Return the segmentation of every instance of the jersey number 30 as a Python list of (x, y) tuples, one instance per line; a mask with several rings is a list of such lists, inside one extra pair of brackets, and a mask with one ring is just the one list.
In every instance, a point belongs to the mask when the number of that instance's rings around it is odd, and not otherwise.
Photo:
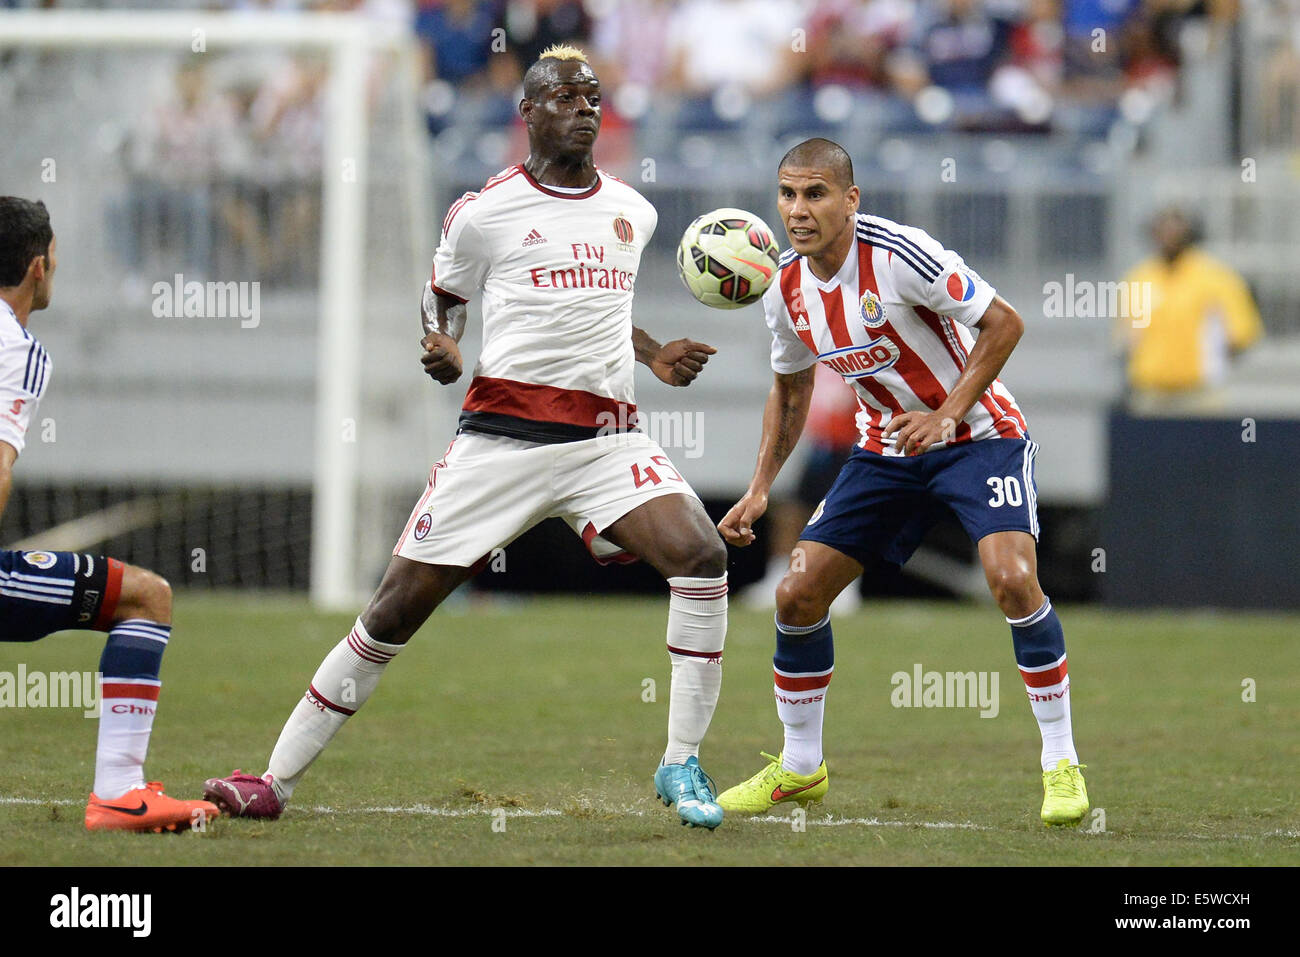
[(1022, 490), (1018, 478), (1014, 476), (999, 477), (995, 476), (987, 478), (987, 483), (991, 488), (993, 493), (988, 503), (990, 507), (997, 508), (1007, 504), (1017, 508), (1023, 504)]

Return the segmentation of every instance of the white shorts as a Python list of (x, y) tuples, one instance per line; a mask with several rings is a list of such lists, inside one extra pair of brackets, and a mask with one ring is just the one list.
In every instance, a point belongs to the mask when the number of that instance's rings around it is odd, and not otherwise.
[(600, 531), (648, 500), (673, 493), (699, 497), (673, 466), (659, 445), (641, 432), (620, 433), (581, 441), (549, 444), (467, 431), (455, 437), (441, 461), (432, 467), (427, 485), (392, 553), (422, 563), (470, 567), (548, 517), (562, 517), (581, 538), (600, 564), (636, 560), (599, 536)]

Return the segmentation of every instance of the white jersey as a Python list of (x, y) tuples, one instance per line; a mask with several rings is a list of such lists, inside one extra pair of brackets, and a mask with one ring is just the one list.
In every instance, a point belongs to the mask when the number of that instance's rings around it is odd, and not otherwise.
[[(963, 372), (976, 338), (969, 329), (978, 323), (995, 297), (995, 290), (966, 265), (958, 253), (948, 250), (922, 230), (859, 212), (855, 226), (855, 240), (839, 271), (826, 282), (819, 281), (802, 257), (789, 248), (780, 258), (780, 274), (763, 297), (766, 321), (772, 334), (771, 364), (775, 372), (787, 375), (807, 368), (819, 361), (843, 377), (858, 397), (857, 423), (863, 449), (887, 455), (901, 455), (895, 435), (885, 436), (883, 431), (893, 417), (907, 412), (939, 409)], [(947, 445), (996, 438), (1026, 438), (1025, 420), (1011, 392), (996, 378), (958, 425)]]
[(482, 291), (483, 346), (464, 404), (460, 428), (545, 442), (581, 440), (611, 426), (624, 430), (635, 412), (631, 306), (640, 257), (658, 222), (656, 209), (631, 186), (599, 170), (596, 184), (586, 190), (562, 190), (540, 184), (519, 164), (492, 177), (480, 191), (467, 193), (449, 208), (434, 259), (431, 281), (434, 291), (465, 301)]
[(27, 432), (39, 402), (49, 385), (52, 363), (43, 347), (18, 321), (11, 307), (0, 299), (0, 440), (13, 446), (19, 453), (23, 452)]

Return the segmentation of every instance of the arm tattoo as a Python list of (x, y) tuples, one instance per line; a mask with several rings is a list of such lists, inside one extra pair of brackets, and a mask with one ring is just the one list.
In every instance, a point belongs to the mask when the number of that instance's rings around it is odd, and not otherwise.
[(773, 452), (778, 462), (784, 463), (792, 452), (797, 440), (792, 440), (792, 435), (796, 410), (791, 405), (787, 404), (780, 409), (780, 417), (773, 446)]
[[(773, 453), (777, 461), (783, 464), (795, 448), (803, 425), (799, 421), (801, 401), (790, 397), (779, 409), (779, 419), (773, 445)], [(813, 368), (788, 376), (790, 384), (799, 392), (811, 386), (813, 379)]]
[(467, 305), (459, 302), (443, 306), (441, 317), (439, 313), (439, 296), (432, 290), (431, 283), (426, 282), (421, 303), (421, 320), (425, 334), (438, 333), (444, 334), (458, 342), (463, 334), (467, 319)]

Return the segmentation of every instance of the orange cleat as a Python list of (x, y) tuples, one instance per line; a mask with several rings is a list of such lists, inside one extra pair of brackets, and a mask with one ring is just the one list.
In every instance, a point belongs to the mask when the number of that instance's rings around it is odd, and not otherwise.
[(165, 831), (172, 832), (204, 827), (207, 821), (221, 816), (218, 807), (210, 802), (178, 800), (165, 795), (161, 782), (149, 782), (145, 787), (132, 790), (116, 799), (106, 801), (91, 793), (86, 809), (85, 825), (88, 830), (122, 830), (161, 833)]

